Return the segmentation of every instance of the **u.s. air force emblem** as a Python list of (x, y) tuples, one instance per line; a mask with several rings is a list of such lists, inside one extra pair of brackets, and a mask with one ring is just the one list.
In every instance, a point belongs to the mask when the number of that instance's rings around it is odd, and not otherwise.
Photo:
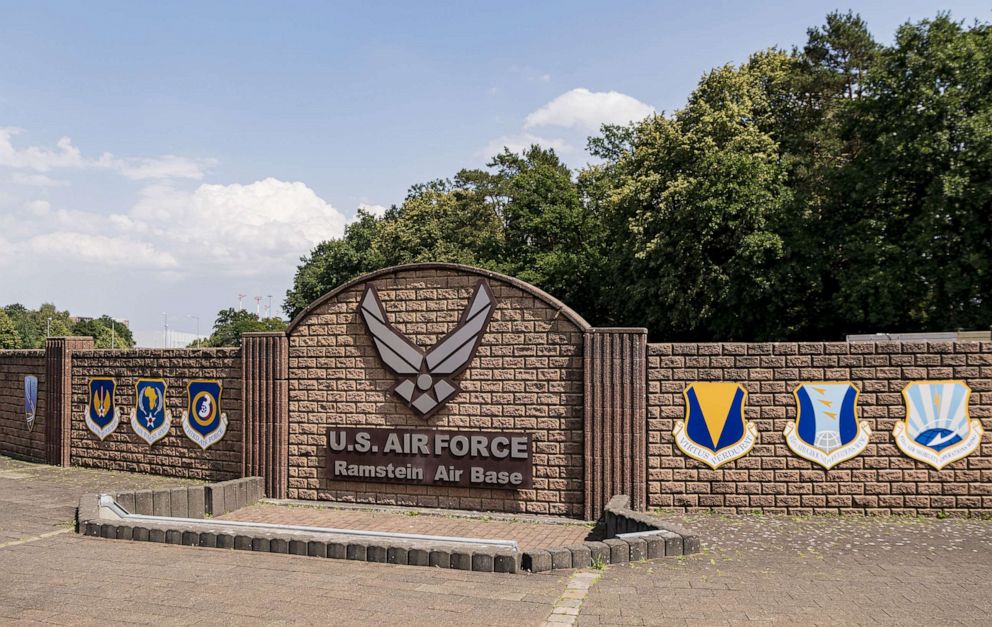
[(747, 422), (744, 417), (747, 392), (741, 384), (724, 382), (695, 382), (688, 385), (683, 392), (686, 407), (685, 420), (676, 422), (673, 432), (676, 445), (688, 456), (704, 463), (714, 469), (745, 455), (754, 447), (758, 437), (758, 432), (755, 426)]
[(909, 383), (903, 391), (906, 408), (906, 420), (894, 424), (893, 435), (897, 445), (907, 456), (930, 465), (938, 470), (953, 462), (969, 455), (980, 446), (984, 431), (980, 420), (970, 420), (968, 409), (971, 390), (965, 382), (954, 380), (942, 381), (917, 381)]
[(166, 382), (161, 379), (139, 379), (136, 383), (136, 390), (135, 405), (130, 414), (130, 423), (135, 433), (150, 445), (165, 437), (171, 425), (172, 419), (171, 411), (166, 408)]
[(370, 284), (365, 290), (360, 302), (360, 312), (382, 363), (398, 377), (398, 381), (390, 390), (426, 419), (438, 410), (461, 389), (452, 378), (467, 368), (477, 349), (492, 316), (495, 305), (495, 298), (487, 282), (479, 280), (456, 326), (434, 346), (426, 351), (414, 343), (389, 322), (375, 287)]
[(811, 382), (798, 385), (793, 392), (797, 405), (796, 423), (785, 426), (784, 434), (788, 447), (799, 456), (818, 464), (828, 470), (840, 463), (856, 456), (865, 450), (869, 442), (871, 431), (867, 422), (857, 422), (857, 403), (859, 391), (851, 382)]
[(187, 388), (187, 408), (182, 415), (182, 424), (185, 434), (204, 450), (219, 441), (225, 435), (228, 422), (226, 414), (221, 412), (221, 400), (222, 386), (219, 381), (209, 380), (195, 380), (189, 382)]
[(120, 411), (115, 402), (116, 381), (112, 378), (100, 377), (90, 379), (88, 388), (89, 392), (89, 400), (84, 416), (87, 427), (102, 441), (116, 429), (120, 421)]

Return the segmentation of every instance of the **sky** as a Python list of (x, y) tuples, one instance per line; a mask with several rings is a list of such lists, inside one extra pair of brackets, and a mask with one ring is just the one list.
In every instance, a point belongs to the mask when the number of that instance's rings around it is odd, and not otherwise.
[(792, 48), (833, 9), (860, 12), (877, 39), (888, 44), (898, 24), (932, 17), (942, 10), (965, 22), (992, 19), (988, 2), (863, 2), (855, 4), (812, 2), (321, 2), (28, 2), (0, 0), (0, 304), (19, 302), (33, 308), (47, 301), (80, 316), (108, 315), (128, 320), (141, 346), (162, 346), (166, 319), (173, 334), (208, 333), (218, 310), (239, 305), (255, 311), (258, 295), (263, 315), (271, 297), (273, 315), (283, 315), (281, 304), (300, 258), (320, 241), (339, 236), (360, 206), (376, 213), (401, 202), (411, 184), (451, 176), (463, 167), (481, 167), (504, 146), (517, 151), (533, 142), (554, 148), (573, 169), (588, 163), (585, 142), (604, 123), (623, 123), (681, 107), (703, 72), (771, 46)]

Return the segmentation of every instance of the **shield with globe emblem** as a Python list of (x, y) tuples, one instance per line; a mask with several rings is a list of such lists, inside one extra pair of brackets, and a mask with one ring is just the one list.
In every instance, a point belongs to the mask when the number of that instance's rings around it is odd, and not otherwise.
[(161, 379), (139, 379), (136, 383), (135, 405), (130, 417), (131, 426), (135, 433), (150, 445), (165, 437), (171, 425), (172, 419), (171, 412), (166, 409), (166, 382)]
[(861, 453), (869, 443), (871, 431), (867, 423), (858, 421), (857, 412), (858, 388), (850, 382), (809, 382), (798, 385), (793, 392), (797, 406), (796, 423), (787, 425), (784, 432), (787, 445), (799, 456), (814, 462), (829, 470), (834, 466)]
[(908, 456), (928, 464), (939, 470), (945, 466), (970, 454), (979, 447), (984, 432), (980, 420), (970, 420), (969, 407), (971, 389), (964, 381), (954, 380), (938, 381), (916, 381), (909, 383), (903, 391), (906, 408), (906, 419), (894, 425), (893, 432), (897, 446)]
[(221, 410), (221, 403), (222, 385), (220, 381), (212, 380), (197, 380), (189, 382), (187, 389), (187, 407), (183, 414), (182, 422), (184, 431), (189, 438), (200, 446), (205, 449), (222, 439), (226, 431), (228, 421), (226, 415)]

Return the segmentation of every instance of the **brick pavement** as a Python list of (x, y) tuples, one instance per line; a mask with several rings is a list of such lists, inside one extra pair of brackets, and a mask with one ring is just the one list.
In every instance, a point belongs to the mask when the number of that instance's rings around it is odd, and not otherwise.
[(582, 523), (570, 524), (533, 522), (529, 520), (499, 520), (459, 517), (452, 515), (433, 515), (412, 511), (401, 513), (352, 509), (341, 509), (276, 505), (263, 503), (238, 510), (220, 517), (222, 519), (331, 528), (354, 529), (490, 539), (516, 540), (521, 549), (546, 548), (580, 543), (587, 539), (598, 539), (591, 536), (593, 529)]
[(703, 539), (703, 552), (690, 558), (611, 567), (583, 604), (578, 625), (619, 624), (641, 625), (734, 624), (761, 622), (776, 624), (884, 624), (889, 625), (988, 624), (992, 613), (992, 522), (983, 520), (896, 518), (751, 516), (695, 514), (669, 517)]
[(810, 518), (704, 515), (672, 517), (704, 540), (704, 553), (686, 558), (607, 567), (576, 597), (577, 574), (503, 575), (95, 539), (65, 532), (78, 494), (105, 488), (117, 489), (179, 484), (176, 479), (25, 464), (0, 457), (0, 602), (0, 624), (288, 624), (535, 625), (574, 618), (563, 608), (575, 608), (577, 624), (735, 624), (749, 622), (779, 624), (988, 624), (992, 607), (992, 522), (980, 520)]

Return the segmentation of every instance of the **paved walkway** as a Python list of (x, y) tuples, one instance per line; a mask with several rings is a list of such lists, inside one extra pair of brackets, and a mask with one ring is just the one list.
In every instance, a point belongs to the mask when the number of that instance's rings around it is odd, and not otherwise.
[(218, 517), (222, 519), (331, 528), (399, 532), (404, 533), (504, 540), (516, 540), (521, 549), (546, 548), (579, 543), (591, 538), (592, 527), (582, 524), (566, 524), (531, 522), (525, 519), (497, 520), (426, 514), (415, 511), (404, 513), (390, 513), (357, 509), (344, 509), (258, 504)]
[(886, 624), (890, 625), (989, 624), (992, 613), (992, 522), (949, 520), (695, 516), (676, 518), (701, 536), (705, 551), (697, 556), (594, 570), (538, 575), (503, 575), (106, 540), (77, 536), (69, 530), (75, 500), (82, 492), (181, 484), (180, 480), (25, 464), (0, 457), (0, 624), (291, 624), (532, 625), (576, 619), (578, 624)]

